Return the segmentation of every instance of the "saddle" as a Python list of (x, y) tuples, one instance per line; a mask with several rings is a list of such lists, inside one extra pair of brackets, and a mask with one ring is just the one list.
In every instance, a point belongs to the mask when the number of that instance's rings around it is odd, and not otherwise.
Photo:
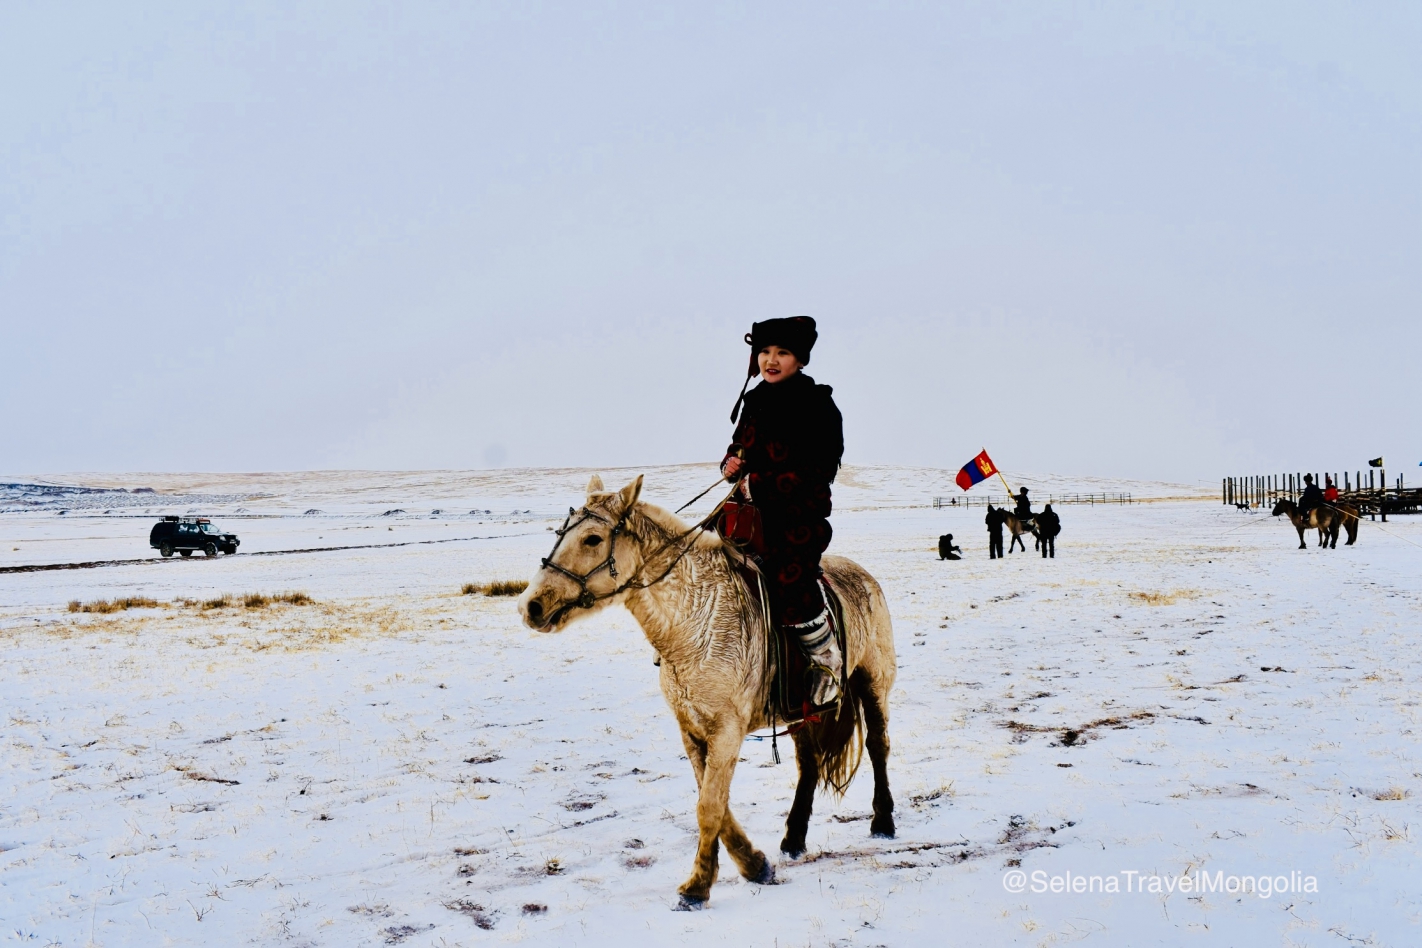
[[(726, 543), (724, 548), (733, 571), (745, 585), (752, 610), (760, 614), (767, 632), (767, 666), (773, 670), (766, 700), (765, 712), (773, 730), (777, 723), (803, 726), (806, 721), (816, 722), (820, 713), (836, 711), (839, 701), (823, 706), (812, 706), (810, 702), (812, 669), (797, 640), (777, 624), (769, 613), (763, 573), (754, 558), (732, 543)], [(818, 580), (829, 614), (832, 631), (841, 656), (840, 701), (847, 697), (849, 668), (842, 599), (821, 573)]]

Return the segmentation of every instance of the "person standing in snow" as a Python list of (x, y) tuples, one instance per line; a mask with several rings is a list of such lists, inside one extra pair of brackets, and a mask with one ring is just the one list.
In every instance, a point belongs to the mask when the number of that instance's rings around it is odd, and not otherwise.
[(985, 521), (989, 533), (990, 545), (990, 559), (1002, 558), (1004, 554), (1003, 549), (1004, 511), (989, 504)]
[(810, 701), (818, 708), (837, 699), (842, 663), (819, 582), (821, 557), (830, 542), (831, 488), (843, 455), (842, 419), (829, 386), (818, 384), (803, 372), (818, 336), (814, 319), (803, 316), (754, 323), (746, 339), (752, 349), (746, 384), (758, 374), (763, 380), (747, 392), (745, 386), (731, 418), (739, 421), (720, 469), (728, 479), (741, 478), (742, 492), (761, 513), (765, 548), (761, 561), (774, 621), (796, 637), (816, 673)]
[(1040, 547), (1043, 558), (1055, 557), (1055, 538), (1061, 533), (1060, 518), (1053, 510), (1051, 504), (1046, 504), (1042, 513), (1036, 516), (1036, 523)]

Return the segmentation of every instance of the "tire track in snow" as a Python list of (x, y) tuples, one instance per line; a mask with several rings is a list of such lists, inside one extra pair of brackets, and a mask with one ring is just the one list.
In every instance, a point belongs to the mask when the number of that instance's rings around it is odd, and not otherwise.
[[(516, 534), (481, 536), (375, 544), (353, 545), (285, 550), (265, 551), (233, 555), (249, 557), (305, 554), (326, 552), (403, 547), (415, 545), (426, 545), (510, 538), (538, 535), (547, 531), (534, 531)], [(148, 558), (94, 561), (74, 563), (35, 564), (4, 567), (0, 567), (0, 574), (83, 569), (178, 562), (199, 562), (225, 560), (231, 556), (225, 555), (221, 557), (185, 557), (175, 560), (160, 558)]]

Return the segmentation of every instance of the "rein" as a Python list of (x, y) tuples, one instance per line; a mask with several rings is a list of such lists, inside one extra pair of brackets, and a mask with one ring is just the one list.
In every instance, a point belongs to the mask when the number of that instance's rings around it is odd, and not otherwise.
[[(625, 532), (633, 507), (628, 507), (615, 522), (595, 512), (585, 505), (580, 516), (575, 508), (571, 508), (562, 526), (556, 531), (557, 539), (549, 555), (541, 560), (542, 567), (558, 573), (577, 583), (581, 591), (578, 597), (566, 603), (548, 617), (547, 623), (551, 625), (574, 608), (590, 609), (599, 601), (612, 598), (630, 589), (645, 589), (665, 579), (695, 544), (694, 534), (702, 531), (713, 522), (740, 485), (739, 478), (730, 491), (712, 510), (708, 515), (679, 535), (665, 541), (643, 560), (643, 566), (637, 570), (638, 575), (652, 559), (689, 537), (693, 537), (692, 542), (682, 547), (664, 571), (654, 579), (644, 582), (631, 578), (606, 593), (595, 593), (589, 588), (588, 581), (605, 569), (613, 580), (619, 578), (614, 554), (617, 536)], [(552, 561), (566, 535), (589, 519), (613, 525), (608, 540), (608, 555), (603, 561), (585, 573), (578, 574)], [(713, 485), (691, 502), (698, 499), (717, 485)]]
[(722, 483), (727, 481), (727, 477), (723, 476), (707, 488), (677, 509), (674, 513), (678, 514), (704, 497)]

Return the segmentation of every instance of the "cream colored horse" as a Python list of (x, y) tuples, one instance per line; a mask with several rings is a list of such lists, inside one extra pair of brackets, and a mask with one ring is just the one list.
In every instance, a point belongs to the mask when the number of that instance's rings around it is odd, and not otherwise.
[[(729, 808), (730, 783), (747, 734), (769, 727), (767, 697), (774, 672), (763, 620), (751, 594), (733, 570), (725, 547), (715, 534), (694, 530), (668, 511), (639, 501), (642, 477), (617, 492), (604, 491), (601, 479), (593, 476), (584, 508), (571, 512), (552, 554), (546, 558), (518, 603), (525, 624), (538, 631), (559, 632), (575, 620), (613, 604), (626, 605), (661, 658), (660, 685), (677, 722), (698, 786), (699, 841), (691, 877), (679, 888), (679, 908), (698, 908), (707, 901), (716, 875), (721, 841), (745, 878), (762, 884), (776, 881), (772, 864), (751, 842)], [(846, 558), (826, 556), (822, 563), (827, 579), (844, 602), (849, 693), (839, 712), (794, 734), (799, 780), (781, 849), (793, 857), (805, 852), (805, 836), (817, 782), (842, 794), (856, 770), (866, 743), (875, 777), (871, 834), (891, 838), (895, 832), (886, 764), (889, 751), (887, 702), (897, 671), (890, 616), (881, 588), (867, 572)]]

